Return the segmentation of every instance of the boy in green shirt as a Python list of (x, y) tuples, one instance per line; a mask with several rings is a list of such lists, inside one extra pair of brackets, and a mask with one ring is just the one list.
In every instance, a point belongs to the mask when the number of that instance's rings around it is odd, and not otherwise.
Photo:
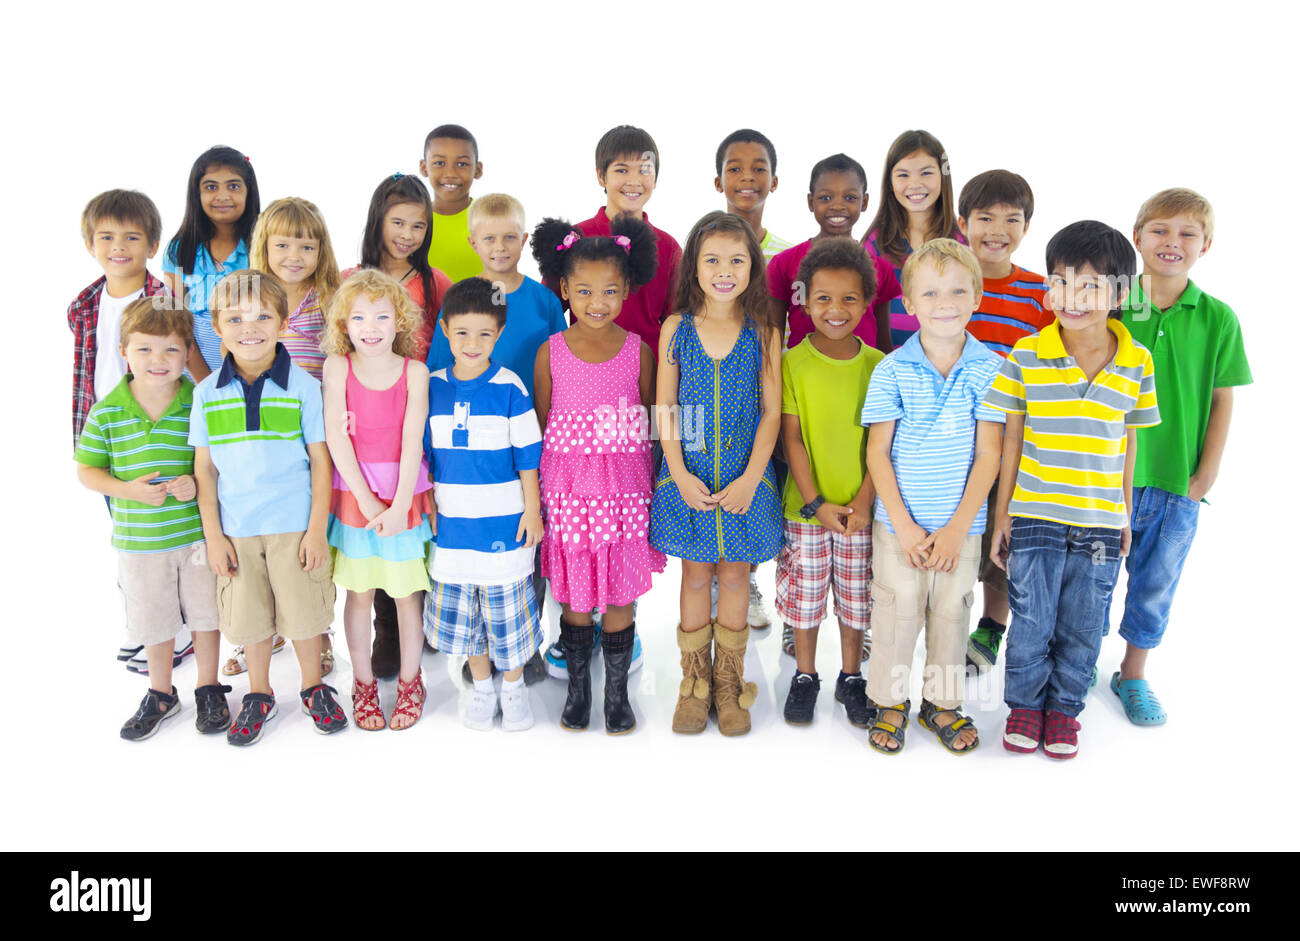
[(1161, 725), (1167, 716), (1144, 676), (1149, 651), (1159, 644), (1168, 623), (1173, 596), (1196, 529), (1200, 503), (1215, 481), (1226, 442), (1233, 404), (1233, 387), (1253, 382), (1237, 318), (1229, 306), (1205, 293), (1189, 279), (1188, 270), (1209, 249), (1213, 236), (1213, 210), (1208, 200), (1191, 190), (1175, 188), (1159, 192), (1141, 205), (1132, 237), (1143, 261), (1143, 273), (1124, 306), (1122, 320), (1134, 339), (1151, 351), (1162, 421), (1158, 426), (1139, 429), (1133, 490), (1132, 545), (1127, 559), (1128, 585), (1119, 635), (1129, 643), (1120, 670), (1111, 677), (1110, 688), (1120, 698), (1128, 718), (1138, 725)]

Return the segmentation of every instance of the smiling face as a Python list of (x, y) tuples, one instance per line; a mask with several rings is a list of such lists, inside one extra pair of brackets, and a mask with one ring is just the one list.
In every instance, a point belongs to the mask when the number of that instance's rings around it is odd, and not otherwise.
[(1048, 277), (1047, 307), (1052, 310), (1062, 330), (1073, 331), (1104, 330), (1109, 311), (1119, 306), (1123, 295), (1110, 278), (1097, 272), (1091, 264), (1085, 264), (1078, 268), (1057, 264)]
[(991, 207), (971, 210), (969, 219), (958, 218), (958, 226), (987, 276), (1006, 277), (1011, 271), (1011, 258), (1023, 239), (1028, 227), (1024, 211), (1018, 207), (1006, 204), (998, 204)]
[(916, 266), (909, 284), (910, 293), (903, 298), (907, 312), (918, 319), (923, 338), (949, 339), (961, 336), (977, 306), (979, 297), (979, 287), (973, 283), (972, 273), (961, 263), (950, 261), (941, 270), (930, 260)]
[(394, 260), (404, 260), (423, 245), (430, 222), (424, 205), (404, 202), (392, 205), (385, 213), (382, 226), (382, 252)]
[(917, 150), (898, 161), (891, 170), (890, 179), (894, 197), (910, 212), (929, 212), (941, 194), (942, 186), (942, 175), (939, 161), (925, 150)]
[(630, 212), (639, 218), (654, 190), (657, 176), (653, 156), (632, 153), (620, 155), (610, 162), (606, 169), (597, 173), (598, 181), (607, 193), (607, 214), (610, 218)]
[(501, 331), (494, 316), (487, 313), (472, 313), (454, 314), (450, 319), (441, 317), (439, 322), (448, 340), (450, 348), (455, 360), (454, 374), (458, 379), (467, 380), (477, 377), (488, 367), (491, 355)]
[(764, 145), (750, 141), (739, 141), (729, 145), (724, 153), (722, 175), (715, 179), (715, 188), (725, 196), (729, 211), (740, 213), (752, 212), (762, 207), (768, 195), (776, 189), (777, 181), (770, 168), (770, 157)]
[(752, 264), (746, 242), (737, 236), (727, 233), (715, 233), (702, 240), (697, 260), (696, 271), (697, 281), (707, 300), (717, 303), (730, 303), (739, 298), (749, 283)]
[(147, 260), (153, 257), (159, 244), (148, 245), (143, 227), (137, 223), (105, 218), (96, 221), (87, 249), (93, 255), (109, 278), (123, 280), (140, 278), (144, 275)]
[(482, 176), (482, 164), (477, 159), (470, 141), (451, 138), (434, 138), (428, 145), (419, 166), (421, 175), (429, 179), (434, 195), (436, 209), (446, 207), (456, 211), (468, 204), (472, 182)]
[(805, 309), (810, 318), (817, 333), (831, 340), (842, 340), (851, 336), (865, 314), (869, 301), (863, 289), (862, 278), (859, 272), (849, 269), (827, 269), (818, 269), (811, 277)]
[(1181, 214), (1170, 217), (1150, 220), (1134, 235), (1134, 242), (1143, 261), (1144, 273), (1165, 277), (1186, 277), (1190, 268), (1210, 248), (1210, 242), (1206, 239), (1203, 223), (1189, 215)]
[(360, 295), (352, 302), (346, 326), (348, 335), (353, 347), (359, 355), (366, 356), (382, 355), (391, 352), (396, 335), (396, 316), (391, 302), (386, 296), (373, 299)]
[(470, 236), (470, 244), (483, 263), (485, 275), (506, 275), (515, 273), (527, 240), (527, 235), (515, 220), (507, 216), (489, 217), (478, 220)]
[(820, 234), (826, 236), (850, 236), (853, 228), (867, 203), (864, 181), (853, 171), (828, 171), (818, 176), (808, 197), (808, 205), (820, 227)]
[(561, 280), (561, 296), (568, 303), (575, 320), (590, 329), (599, 329), (614, 322), (629, 292), (627, 283), (618, 267), (611, 262), (602, 260), (576, 261), (570, 274)]
[(243, 179), (234, 168), (227, 166), (216, 166), (206, 168), (198, 183), (201, 207), (204, 213), (215, 225), (235, 225), (243, 215), (246, 206), (247, 190)]
[(133, 377), (133, 382), (144, 389), (153, 390), (165, 388), (177, 382), (184, 371), (189, 350), (183, 339), (175, 334), (163, 337), (133, 332), (123, 339), (121, 350)]
[(277, 312), (262, 303), (255, 293), (249, 292), (250, 296), (240, 297), (237, 304), (219, 308), (213, 320), (214, 329), (242, 372), (257, 375), (270, 366), (274, 359), (279, 332), (283, 323)]
[(276, 275), (287, 285), (295, 285), (311, 280), (315, 274), (319, 261), (320, 239), (296, 238), (285, 235), (271, 235), (267, 241), (267, 263), (270, 271)]

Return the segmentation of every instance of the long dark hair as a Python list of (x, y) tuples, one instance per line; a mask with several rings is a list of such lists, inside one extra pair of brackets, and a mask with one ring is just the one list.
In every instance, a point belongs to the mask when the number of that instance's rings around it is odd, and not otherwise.
[(404, 203), (423, 205), (427, 223), (425, 236), (419, 247), (408, 256), (408, 261), (420, 277), (424, 291), (424, 311), (428, 324), (436, 321), (441, 299), (435, 293), (432, 269), (428, 257), (432, 236), (432, 202), (424, 185), (416, 175), (396, 173), (384, 179), (376, 188), (370, 202), (362, 242), (361, 267), (381, 269), (383, 246), (383, 223), (387, 212), (392, 206)]
[(931, 209), (933, 224), (927, 238), (950, 237), (956, 226), (955, 208), (951, 177), (947, 167), (947, 155), (941, 143), (929, 132), (922, 130), (908, 130), (899, 135), (891, 145), (886, 156), (877, 212), (867, 231), (868, 238), (873, 238), (879, 249), (889, 255), (896, 264), (901, 265), (908, 253), (908, 212), (894, 195), (891, 177), (896, 164), (914, 152), (921, 151), (932, 157), (940, 166), (941, 180), (940, 194)]
[(772, 332), (779, 329), (775, 302), (769, 293), (765, 271), (765, 260), (760, 241), (750, 224), (740, 216), (722, 211), (713, 211), (701, 218), (693, 227), (682, 250), (682, 260), (678, 276), (674, 306), (674, 312), (698, 312), (704, 306), (706, 297), (698, 282), (699, 253), (704, 240), (711, 235), (720, 234), (733, 236), (746, 244), (751, 264), (749, 283), (737, 299), (744, 316), (755, 323), (761, 341), (760, 352), (761, 356)]
[[(246, 188), (245, 210), (235, 226), (238, 239), (250, 244), (253, 229), (260, 212), (260, 199), (256, 176), (250, 161), (242, 152), (227, 146), (214, 146), (200, 155), (193, 164), (188, 178), (185, 211), (180, 227), (169, 243), (167, 253), (179, 267), (189, 270), (193, 269), (200, 246), (207, 244), (216, 233), (216, 226), (203, 211), (199, 193), (199, 182), (210, 167), (229, 167), (240, 176)], [(213, 259), (219, 263), (223, 259)]]

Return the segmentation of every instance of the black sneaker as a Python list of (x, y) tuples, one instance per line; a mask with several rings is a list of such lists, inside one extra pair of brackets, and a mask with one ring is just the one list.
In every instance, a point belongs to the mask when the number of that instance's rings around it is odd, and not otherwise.
[(813, 720), (816, 700), (820, 687), (820, 678), (815, 674), (795, 673), (784, 707), (784, 718), (787, 723), (799, 725), (810, 725)]
[(122, 739), (136, 742), (145, 740), (153, 736), (162, 722), (180, 712), (179, 698), (173, 685), (171, 694), (160, 693), (151, 689), (146, 694), (135, 714), (122, 726), (120, 733)]
[(117, 660), (124, 663), (131, 660), (143, 651), (143, 645), (129, 646), (125, 645), (120, 647), (117, 656)]
[(860, 673), (850, 676), (840, 675), (836, 680), (835, 697), (836, 701), (844, 705), (847, 717), (852, 725), (861, 728), (869, 728), (877, 716), (877, 707), (867, 698), (865, 678)]
[(319, 684), (300, 692), (303, 711), (311, 717), (316, 731), (322, 734), (331, 734), (342, 730), (348, 726), (347, 718), (333, 696), (338, 690), (325, 684)]
[(225, 694), (232, 691), (232, 687), (223, 685), (207, 685), (195, 689), (196, 713), (195, 727), (200, 734), (214, 734), (226, 731), (231, 726), (231, 716)]
[(265, 724), (276, 715), (276, 703), (273, 695), (256, 693), (248, 693), (243, 698), (240, 711), (233, 723), (227, 731), (227, 744), (240, 747), (252, 745), (258, 741), (265, 729)]

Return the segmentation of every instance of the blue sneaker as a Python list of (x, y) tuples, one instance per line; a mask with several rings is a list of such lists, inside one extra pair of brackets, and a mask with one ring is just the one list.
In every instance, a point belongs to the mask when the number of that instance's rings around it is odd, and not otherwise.
[[(545, 652), (544, 657), (547, 673), (552, 677), (567, 682), (568, 678), (566, 654), (558, 638)], [(598, 620), (594, 617), (594, 628), (593, 657), (599, 652), (601, 632)], [(635, 659), (630, 670), (634, 670), (641, 664)], [(634, 650), (634, 658), (638, 658), (640, 653), (638, 645)]]

